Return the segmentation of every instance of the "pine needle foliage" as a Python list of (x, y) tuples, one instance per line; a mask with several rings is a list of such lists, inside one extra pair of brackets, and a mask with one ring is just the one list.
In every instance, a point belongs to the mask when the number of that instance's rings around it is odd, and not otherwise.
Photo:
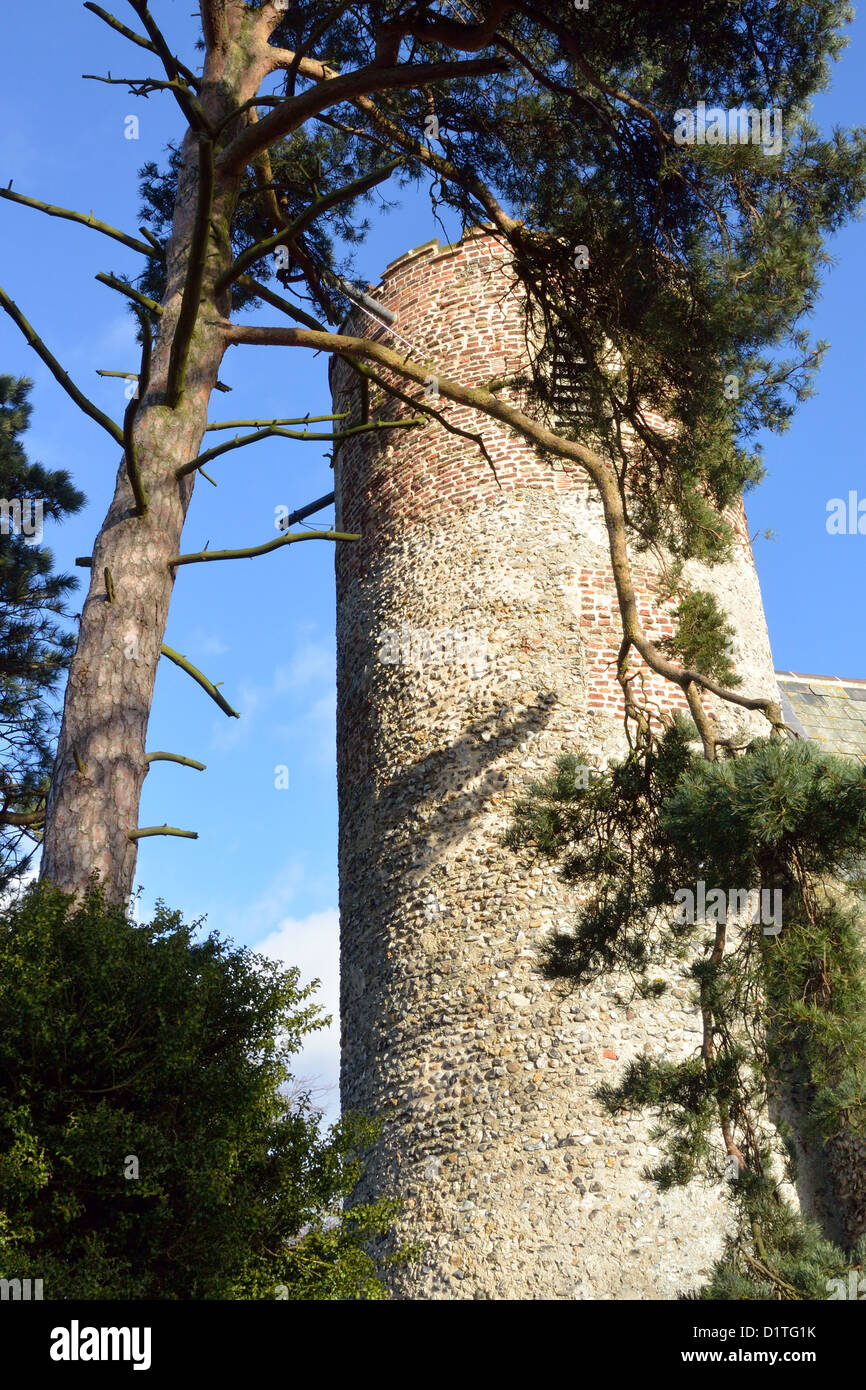
[[(677, 1062), (642, 1057), (630, 1064), (619, 1084), (601, 1086), (598, 1095), (610, 1112), (646, 1110), (654, 1115), (663, 1157), (646, 1175), (663, 1189), (704, 1177), (729, 1177), (738, 1227), (708, 1285), (711, 1297), (826, 1297), (827, 1281), (855, 1267), (859, 1255), (828, 1242), (781, 1198), (780, 1176), (795, 1177), (795, 1147), (783, 1124), (784, 1166), (761, 1118), (771, 1100), (793, 1096), (805, 1117), (802, 1134), (827, 1146), (843, 1133), (866, 1136), (866, 964), (862, 867), (866, 859), (866, 767), (802, 740), (754, 739), (740, 755), (709, 762), (697, 749), (689, 722), (679, 715), (663, 734), (587, 778), (585, 752), (560, 758), (553, 774), (532, 786), (516, 807), (507, 841), (515, 851), (555, 863), (563, 880), (577, 888), (581, 902), (574, 931), (552, 933), (541, 949), (540, 970), (576, 989), (612, 972), (627, 972), (640, 995), (662, 994), (668, 984), (657, 972), (677, 963), (701, 1012), (705, 1032), (700, 1052)], [(676, 894), (701, 882), (725, 892), (726, 906), (701, 922), (675, 910)], [(781, 922), (736, 911), (755, 888), (781, 895)]]
[[(59, 697), (75, 641), (69, 622), (68, 602), (78, 583), (75, 577), (55, 571), (53, 552), (42, 542), (41, 520), (62, 521), (82, 508), (84, 499), (65, 470), (51, 470), (28, 458), (23, 440), (31, 421), (31, 380), (0, 374), (0, 506), (18, 508), (19, 525), (14, 524), (15, 511), (0, 513), (0, 891), (27, 869), (41, 837), (49, 775), (53, 759)], [(23, 509), (28, 521), (20, 525)]]

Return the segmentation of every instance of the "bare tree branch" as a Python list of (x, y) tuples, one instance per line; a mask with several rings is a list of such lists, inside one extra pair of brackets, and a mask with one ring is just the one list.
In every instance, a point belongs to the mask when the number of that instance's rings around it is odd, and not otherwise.
[(128, 834), (128, 840), (135, 841), (142, 838), (157, 836), (172, 836), (193, 839), (198, 839), (198, 833), (165, 825), (140, 828)]
[(157, 256), (161, 260), (165, 261), (165, 250), (162, 244), (154, 234), (145, 226), (139, 226), (139, 230), (153, 248)]
[(28, 343), (36, 352), (62, 387), (83, 413), (102, 426), (118, 444), (123, 444), (123, 430), (81, 392), (26, 319), (17, 306), (0, 286), (0, 305), (19, 328)]
[(160, 652), (180, 668), (201, 686), (227, 716), (236, 718), (240, 718), (239, 712), (233, 709), (215, 685), (183, 655), (175, 651), (163, 643), (160, 648)]
[(88, 73), (82, 74), (82, 80), (92, 80), (108, 85), (121, 85), (128, 86), (133, 95), (147, 97), (151, 91), (168, 90), (183, 90), (183, 85), (179, 80), (171, 81), (167, 79), (149, 78), (112, 77), (109, 71), (107, 76)]
[(0, 197), (41, 211), (51, 216), (73, 221), (92, 228), (130, 248), (153, 259), (157, 255), (164, 260), (164, 254), (153, 246), (139, 240), (95, 218), (92, 213), (86, 215), (76, 211), (45, 203), (39, 200), (30, 198), (6, 188), (0, 190)]
[[(159, 56), (159, 52), (151, 40), (145, 38), (126, 26), (114, 16), (90, 0), (84, 0), (84, 7), (102, 19), (107, 24), (133, 43)], [(190, 86), (197, 90), (200, 81), (197, 76), (175, 57), (176, 68), (178, 72)]]
[(291, 249), (295, 241), (313, 221), (332, 208), (357, 197), (388, 178), (404, 161), (398, 157), (382, 167), (372, 170), (348, 184), (315, 198), (301, 214), (275, 234), (246, 249), (216, 281), (215, 289), (218, 293), (234, 281), (256, 261), (281, 245)]
[(244, 427), (261, 429), (267, 426), (277, 426), (306, 425), (311, 423), (334, 422), (348, 418), (350, 412), (346, 411), (338, 414), (334, 414), (315, 416), (308, 414), (302, 417), (263, 419), (240, 419), (236, 420), (210, 423), (205, 428), (205, 432)]
[(135, 289), (124, 281), (108, 273), (101, 272), (94, 276), (96, 280), (126, 296), (143, 308), (156, 315), (161, 315), (164, 311), (162, 305)]
[(295, 431), (277, 426), (267, 426), (253, 433), (241, 436), (203, 452), (196, 458), (178, 467), (175, 474), (178, 479), (195, 472), (212, 460), (230, 451), (250, 445), (270, 437), (283, 437), (301, 441), (342, 442), (351, 435), (373, 432), (388, 428), (408, 428), (421, 426), (424, 422), (421, 418), (403, 420), (379, 420), (361, 424), (338, 432)]
[(600, 493), (606, 519), (612, 564), (624, 634), (655, 672), (686, 690), (691, 683), (734, 705), (762, 712), (775, 729), (785, 727), (778, 702), (761, 697), (748, 697), (726, 688), (709, 677), (666, 658), (646, 636), (641, 625), (627, 548), (627, 522), (618, 478), (603, 457), (582, 443), (565, 439), (485, 389), (464, 386), (435, 371), (428, 365), (419, 365), (379, 343), (370, 340), (298, 328), (261, 327), (225, 323), (223, 331), (227, 343), (302, 347), (375, 361), (398, 375), (422, 385), (434, 374), (440, 395), (471, 408), (514, 429), (542, 450), (577, 462), (589, 475)]
[(180, 755), (163, 751), (154, 751), (146, 755), (146, 760), (148, 764), (157, 761), (168, 761), (180, 764), (184, 766), (203, 771), (206, 770), (206, 765), (199, 761)]
[(353, 541), (361, 539), (360, 535), (330, 531), (307, 531), (282, 536), (256, 547), (232, 550), (214, 551), (209, 550), (172, 557), (166, 563), (170, 567), (189, 564), (234, 559), (251, 559), (294, 543), (317, 539), (336, 541)]
[(192, 127), (200, 132), (212, 134), (212, 130), (203, 108), (181, 68), (180, 62), (172, 53), (165, 38), (149, 11), (146, 0), (128, 0), (132, 7), (138, 15), (149, 36), (154, 51), (160, 59), (171, 84), (171, 88), (184, 114)]
[(363, 391), (367, 382), (373, 382), (388, 394), (413, 408), (421, 410), (427, 417), (436, 421), (448, 432), (472, 442), (479, 450), (491, 469), (498, 484), (498, 477), (494, 461), (488, 451), (482, 435), (464, 429), (449, 421), (447, 417), (424, 400), (409, 396), (370, 368), (367, 364), (347, 353), (340, 353), (339, 356), (359, 375), (362, 388), (362, 414), (365, 408), (363, 400)]
[(241, 116), (249, 112), (253, 113), (257, 120), (257, 108), (263, 106), (275, 107), (281, 105), (286, 97), (275, 95), (255, 95), (231, 110), (222, 119), (215, 128), (215, 138), (219, 137), (225, 128), (234, 122)]
[(297, 306), (247, 275), (240, 275), (237, 281), (238, 285), (254, 294), (265, 302), (285, 313), (290, 317), (308, 327), (325, 331), (324, 326), (315, 319)]
[(183, 394), (188, 356), (200, 305), (209, 238), (214, 186), (214, 153), (212, 140), (204, 136), (199, 136), (199, 185), (195, 218), (189, 247), (187, 268), (180, 311), (172, 340), (166, 386), (166, 400), (171, 409), (176, 408)]

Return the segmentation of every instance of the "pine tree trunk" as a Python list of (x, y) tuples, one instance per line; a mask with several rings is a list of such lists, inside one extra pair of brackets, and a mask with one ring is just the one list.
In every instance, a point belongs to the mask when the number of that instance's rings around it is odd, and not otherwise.
[[(89, 590), (81, 616), (78, 646), (70, 668), (56, 762), (48, 804), (40, 875), (67, 891), (80, 893), (96, 873), (112, 900), (123, 901), (132, 891), (138, 845), (128, 835), (137, 828), (139, 801), (146, 772), (145, 743), (156, 674), (175, 577), (167, 561), (179, 552), (182, 528), (192, 494), (194, 474), (177, 480), (176, 468), (197, 457), (225, 345), (216, 321), (229, 313), (228, 292), (216, 297), (212, 286), (231, 260), (228, 230), (239, 179), (216, 184), (204, 286), (188, 361), (185, 392), (175, 410), (164, 403), (170, 351), (180, 309), (199, 190), (198, 136), (189, 131), (184, 142), (172, 233), (167, 246), (167, 282), (147, 393), (139, 408), (134, 431), (148, 511), (138, 516), (124, 461), (120, 464), (113, 500), (94, 547)], [(212, 121), (256, 93), (259, 81), (254, 54), (245, 52), (237, 35), (230, 47), (208, 53), (201, 101)], [(108, 599), (105, 570), (110, 572), (114, 598)]]

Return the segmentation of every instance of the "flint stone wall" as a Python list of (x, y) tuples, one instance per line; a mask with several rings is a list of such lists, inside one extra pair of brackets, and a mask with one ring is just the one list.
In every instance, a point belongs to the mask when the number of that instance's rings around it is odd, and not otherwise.
[[(592, 1093), (643, 1052), (679, 1058), (700, 1046), (700, 1018), (678, 976), (663, 1002), (632, 1000), (630, 981), (611, 979), (568, 996), (535, 969), (536, 945), (550, 929), (571, 927), (576, 903), (551, 870), (526, 866), (500, 844), (514, 798), (562, 752), (586, 746), (597, 768), (624, 751), (622, 696), (614, 674), (620, 627), (601, 508), (580, 475), (472, 412), (438, 401), (450, 422), (483, 435), (499, 479), (474, 444), (435, 425), (354, 440), (341, 447), (336, 467), (337, 527), (363, 536), (336, 551), (338, 610), (338, 763), (340, 814), (342, 1097), (344, 1107), (388, 1117), (359, 1196), (393, 1193), (405, 1202), (400, 1234), (426, 1244), (419, 1265), (394, 1276), (397, 1296), (416, 1298), (669, 1298), (699, 1282), (720, 1250), (729, 1215), (723, 1190), (698, 1184), (661, 1196), (640, 1175), (657, 1154), (643, 1119), (607, 1117)], [(420, 357), (473, 386), (520, 369), (525, 351), (520, 306), (500, 247), (481, 233), (448, 248), (432, 242), (390, 265), (375, 295), (398, 315), (394, 326)], [(762, 603), (742, 513), (736, 561), (699, 577), (720, 599), (737, 629), (735, 657), (747, 693), (778, 697)], [(382, 661), (382, 633), (403, 627), (484, 632), (486, 660), (467, 663)], [(672, 633), (670, 614), (656, 598), (658, 575), (647, 562), (635, 562), (642, 617), (653, 638)], [(331, 375), (336, 409), (358, 408), (358, 385), (339, 362)], [(678, 692), (646, 671), (646, 691), (667, 709), (681, 704)], [(394, 345), (385, 331), (361, 317), (354, 329)], [(392, 402), (382, 413), (392, 419), (410, 412)], [(751, 718), (724, 712), (724, 728)]]

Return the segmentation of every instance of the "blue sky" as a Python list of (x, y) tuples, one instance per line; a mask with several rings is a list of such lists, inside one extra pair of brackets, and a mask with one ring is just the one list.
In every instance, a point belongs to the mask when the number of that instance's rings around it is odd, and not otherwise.
[[(156, 897), (243, 943), (260, 945), (323, 980), (322, 1003), (336, 1011), (336, 795), (334, 741), (334, 557), (330, 543), (312, 542), (254, 561), (185, 568), (179, 572), (166, 639), (216, 680), (243, 717), (229, 721), (187, 677), (164, 661), (158, 678), (148, 747), (184, 753), (208, 763), (206, 773), (158, 763), (147, 777), (140, 823), (169, 823), (199, 831), (199, 841), (153, 838), (141, 843), (137, 876), (145, 914)], [(866, 537), (826, 533), (827, 502), (853, 491), (866, 498), (863, 439), (866, 224), (848, 227), (830, 247), (836, 261), (814, 315), (813, 331), (831, 343), (815, 397), (802, 407), (788, 434), (766, 440), (767, 480), (747, 501), (752, 532), (773, 529), (778, 539), (754, 544), (777, 668), (866, 678), (866, 658), (856, 606), (863, 584)], [(7, 54), (0, 103), (0, 181), (27, 195), (86, 211), (134, 234), (138, 221), (137, 170), (146, 159), (159, 159), (181, 125), (169, 95), (138, 101), (121, 88), (80, 80), (83, 73), (141, 76), (151, 70), (142, 55), (76, 3), (48, 0), (38, 7), (6, 6), (3, 23)], [(95, 369), (134, 370), (137, 362), (130, 319), (119, 296), (93, 281), (97, 271), (137, 272), (141, 258), (91, 231), (3, 202), (0, 206), (0, 280), (76, 381), (108, 414), (123, 415), (123, 382), (98, 378)], [(332, 474), (321, 446), (271, 440), (234, 454), (213, 469), (219, 488), (199, 480), (184, 536), (186, 550), (251, 545), (274, 536), (275, 508), (299, 506), (332, 489)], [(68, 400), (4, 315), (0, 327), (0, 371), (34, 378), (34, 419), (26, 444), (31, 457), (69, 470), (89, 501), (81, 516), (45, 534), (63, 568), (88, 553), (111, 496), (118, 459), (115, 444)], [(214, 397), (211, 419), (328, 411), (326, 362), (307, 353), (244, 348), (229, 353), (222, 373), (233, 394)], [(380, 219), (356, 257), (358, 274), (374, 283), (387, 262), (440, 232), (424, 199), (411, 199)], [(862, 122), (866, 55), (866, 21), (858, 17), (829, 92), (818, 97), (814, 114), (824, 128)], [(191, 0), (155, 0), (151, 8), (188, 64), (197, 66)], [(321, 1099), (334, 1111), (337, 1043), (335, 1029), (311, 1042), (299, 1070), (328, 1088)], [(139, 140), (125, 139), (125, 116), (139, 115)], [(276, 789), (276, 768), (289, 767), (289, 789)]]

